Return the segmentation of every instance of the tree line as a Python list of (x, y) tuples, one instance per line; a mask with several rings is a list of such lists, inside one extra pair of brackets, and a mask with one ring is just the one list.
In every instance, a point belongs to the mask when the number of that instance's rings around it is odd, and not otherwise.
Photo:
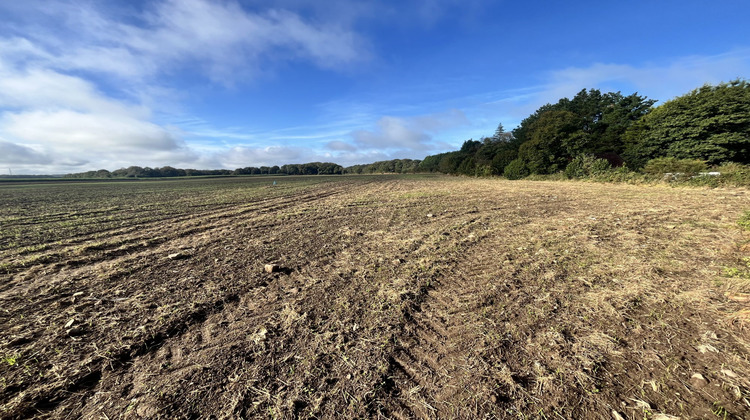
[(533, 174), (550, 174), (562, 172), (571, 177), (586, 175), (587, 171), (623, 166), (632, 170), (641, 170), (651, 161), (660, 159), (661, 167), (668, 161), (683, 166), (682, 160), (695, 160), (711, 166), (731, 162), (750, 164), (750, 83), (739, 79), (714, 86), (706, 85), (654, 108), (655, 101), (635, 93), (626, 96), (618, 92), (603, 93), (596, 89), (582, 90), (571, 99), (564, 98), (553, 104), (546, 104), (527, 117), (512, 132), (505, 132), (501, 124), (492, 136), (464, 142), (460, 150), (428, 156), (422, 162), (419, 169), (423, 171), (476, 176), (501, 175), (511, 179), (517, 179)]
[(626, 96), (618, 92), (603, 93), (597, 89), (581, 90), (572, 98), (563, 98), (552, 104), (545, 104), (523, 120), (514, 130), (506, 131), (501, 123), (491, 137), (465, 140), (459, 150), (427, 156), (422, 160), (396, 159), (346, 167), (330, 162), (320, 162), (214, 170), (179, 169), (168, 166), (157, 168), (133, 166), (112, 171), (100, 170), (64, 175), (68, 178), (137, 178), (233, 175), (319, 175), (433, 172), (474, 176), (504, 176), (510, 179), (518, 179), (529, 175), (563, 173), (569, 177), (580, 177), (614, 168), (633, 170), (680, 172), (680, 168), (698, 168), (730, 162), (750, 165), (750, 82), (739, 79), (730, 82), (704, 86), (655, 107), (656, 101), (634, 93)]
[(168, 166), (153, 168), (148, 167), (132, 166), (111, 171), (104, 169), (68, 174), (63, 177), (68, 178), (150, 178), (204, 176), (258, 175), (338, 175), (346, 173), (361, 173), (356, 171), (346, 172), (348, 168), (329, 162), (312, 162), (308, 163), (253, 167), (245, 167), (232, 170), (225, 169), (213, 170), (183, 169)]
[(216, 170), (181, 169), (168, 166), (153, 168), (148, 167), (132, 166), (111, 171), (104, 169), (68, 174), (63, 177), (83, 179), (96, 178), (151, 178), (197, 176), (263, 175), (332, 175), (355, 174), (392, 173), (416, 173), (419, 169), (420, 160), (405, 159), (390, 160), (346, 167), (330, 162), (313, 162), (298, 164), (287, 164), (280, 166), (243, 167), (232, 170), (223, 169)]

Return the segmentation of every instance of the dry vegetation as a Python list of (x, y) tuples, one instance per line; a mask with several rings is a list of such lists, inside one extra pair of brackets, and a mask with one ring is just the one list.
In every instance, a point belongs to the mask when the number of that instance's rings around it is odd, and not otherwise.
[[(120, 183), (0, 185), (0, 418), (88, 418), (516, 418), (750, 418), (750, 278), (748, 236), (736, 223), (750, 206), (747, 191), (598, 184), (385, 176), (381, 177), (281, 178), (275, 188), (269, 179), (247, 178)], [(281, 270), (268, 274), (263, 266), (276, 263)]]

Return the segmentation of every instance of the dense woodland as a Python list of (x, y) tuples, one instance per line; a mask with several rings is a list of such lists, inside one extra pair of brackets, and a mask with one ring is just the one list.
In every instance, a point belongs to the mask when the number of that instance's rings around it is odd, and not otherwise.
[(587, 168), (605, 169), (624, 166), (632, 170), (641, 170), (652, 160), (668, 161), (697, 160), (711, 166), (727, 162), (750, 163), (750, 85), (747, 81), (737, 80), (716, 86), (707, 85), (654, 108), (655, 101), (635, 94), (625, 96), (618, 92), (603, 93), (595, 89), (581, 91), (571, 99), (564, 98), (553, 104), (546, 104), (525, 119), (511, 132), (505, 132), (501, 124), (493, 136), (477, 140), (466, 140), (460, 150), (426, 157), (420, 166), (421, 170), (453, 174), (476, 175), (503, 175), (513, 180), (532, 174), (551, 174), (563, 171), (569, 175), (574, 176)]
[(133, 166), (112, 171), (102, 170), (65, 175), (70, 178), (134, 178), (223, 175), (296, 175), (436, 172), (474, 176), (504, 176), (510, 179), (519, 179), (527, 176), (561, 173), (572, 178), (615, 169), (652, 172), (674, 172), (705, 169), (709, 166), (729, 163), (750, 164), (750, 82), (739, 79), (714, 86), (706, 85), (655, 107), (656, 101), (634, 93), (626, 96), (618, 92), (603, 93), (596, 89), (582, 90), (571, 99), (563, 98), (554, 104), (546, 104), (527, 117), (513, 131), (505, 131), (501, 123), (492, 136), (464, 141), (460, 150), (428, 156), (423, 160), (397, 159), (347, 167), (328, 162), (240, 168), (233, 170), (211, 170), (177, 169), (169, 166), (153, 168)]

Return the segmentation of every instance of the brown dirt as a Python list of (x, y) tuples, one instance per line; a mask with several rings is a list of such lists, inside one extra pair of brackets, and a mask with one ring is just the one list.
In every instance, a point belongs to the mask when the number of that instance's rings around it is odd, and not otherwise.
[[(129, 184), (69, 185), (23, 189), (0, 186), (0, 201), (8, 211), (0, 220), (3, 270), (0, 280), (0, 416), (4, 418), (513, 418), (750, 418), (749, 304), (750, 276), (748, 237), (735, 223), (750, 204), (746, 191), (562, 182), (516, 182), (438, 177), (382, 177), (289, 178), (275, 189), (247, 180), (200, 180), (183, 190), (183, 184), (149, 184), (132, 194), (118, 193)], [(278, 264), (280, 271), (267, 273), (265, 264)]]

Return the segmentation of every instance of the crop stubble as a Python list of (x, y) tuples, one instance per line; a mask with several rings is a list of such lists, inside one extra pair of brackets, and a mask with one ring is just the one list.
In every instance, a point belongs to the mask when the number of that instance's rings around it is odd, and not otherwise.
[[(248, 418), (347, 417), (432, 418), (520, 417), (565, 418), (672, 416), (745, 418), (750, 415), (747, 318), (737, 317), (748, 304), (727, 298), (748, 293), (746, 235), (734, 223), (750, 204), (744, 190), (677, 189), (666, 187), (547, 182), (514, 182), (442, 177), (380, 177), (284, 178), (272, 189), (268, 180), (251, 178), (109, 184), (0, 186), (4, 214), (0, 220), (1, 271), (0, 417), (82, 417)], [(272, 261), (282, 271), (267, 274), (262, 267)]]

